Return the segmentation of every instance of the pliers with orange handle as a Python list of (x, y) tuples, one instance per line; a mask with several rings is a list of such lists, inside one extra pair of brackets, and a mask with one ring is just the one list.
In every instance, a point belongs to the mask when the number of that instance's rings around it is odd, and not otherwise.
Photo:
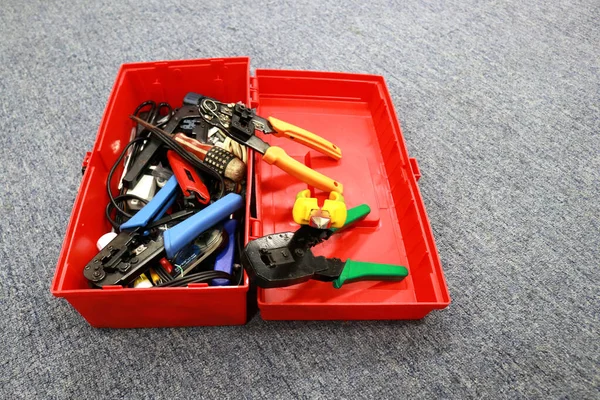
[(332, 143), (308, 131), (273, 117), (264, 118), (257, 115), (254, 109), (250, 109), (241, 103), (223, 103), (212, 98), (189, 92), (185, 97), (185, 103), (189, 105), (193, 104), (198, 106), (203, 119), (211, 125), (219, 128), (227, 135), (240, 144), (248, 146), (262, 155), (264, 161), (277, 167), (289, 174), (314, 187), (327, 192), (333, 191), (343, 193), (343, 185), (339, 182), (320, 173), (293, 159), (281, 148), (277, 146), (271, 146), (255, 134), (256, 130), (279, 137), (284, 137), (293, 140), (330, 157), (335, 160), (341, 159), (342, 154), (340, 149)]

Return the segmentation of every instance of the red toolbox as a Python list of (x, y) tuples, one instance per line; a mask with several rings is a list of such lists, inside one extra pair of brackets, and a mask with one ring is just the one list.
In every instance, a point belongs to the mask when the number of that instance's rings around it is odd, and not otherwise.
[[(91, 290), (82, 273), (83, 267), (96, 254), (95, 240), (111, 229), (103, 214), (108, 198), (104, 187), (108, 171), (128, 141), (131, 125), (128, 116), (138, 104), (150, 98), (178, 105), (187, 92), (194, 91), (228, 102), (242, 101), (257, 109), (259, 115), (271, 115), (312, 131), (338, 145), (344, 154), (341, 161), (333, 161), (289, 140), (275, 139), (292, 157), (344, 184), (344, 197), (349, 208), (366, 202), (371, 208), (371, 214), (354, 228), (334, 236), (314, 249), (315, 254), (373, 262), (405, 265), (410, 275), (401, 282), (356, 282), (335, 290), (330, 283), (311, 281), (283, 288), (258, 289), (258, 302), (262, 319), (419, 319), (434, 309), (446, 308), (450, 300), (431, 230), (416, 181), (420, 176), (416, 160), (409, 157), (385, 82), (381, 76), (300, 71), (256, 70), (256, 77), (250, 77), (249, 58), (229, 58), (125, 64), (119, 71), (102, 120), (94, 147), (83, 162), (86, 169), (73, 209), (51, 289), (54, 296), (66, 298), (91, 325), (98, 327), (147, 327), (242, 324), (246, 322), (248, 277), (242, 286), (209, 287), (204, 284), (192, 284), (184, 288), (139, 289), (115, 287)], [(246, 206), (245, 241), (272, 233), (297, 230), (290, 214), (296, 194), (308, 186), (255, 157), (250, 157)]]

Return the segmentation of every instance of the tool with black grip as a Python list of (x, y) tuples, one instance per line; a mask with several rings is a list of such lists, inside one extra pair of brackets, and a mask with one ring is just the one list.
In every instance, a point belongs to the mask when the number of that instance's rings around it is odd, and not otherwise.
[[(328, 258), (321, 256), (315, 256), (310, 249), (333, 235), (338, 229), (320, 229), (307, 225), (303, 225), (295, 232), (276, 233), (259, 238), (248, 243), (242, 254), (241, 260), (249, 275), (259, 287), (268, 288), (283, 287), (300, 283), (313, 279), (322, 281), (333, 282), (334, 288), (339, 288), (345, 283), (353, 281), (375, 280), (390, 281), (400, 281), (408, 275), (408, 270), (402, 266), (362, 262), (351, 260), (342, 261), (338, 258)], [(362, 205), (348, 210), (346, 224), (340, 229), (345, 229), (366, 216), (371, 211), (367, 205)]]
[[(141, 137), (148, 136), (148, 139), (139, 153), (135, 155), (137, 148), (132, 151), (132, 156), (135, 160), (126, 168), (122, 181), (127, 188), (133, 188), (134, 184), (143, 173), (152, 160), (156, 158), (162, 143), (154, 137), (150, 136), (144, 127), (138, 126), (135, 131), (134, 137)], [(153, 101), (149, 100), (138, 106), (133, 114), (152, 124), (160, 125), (165, 121), (169, 120), (173, 112), (171, 106), (167, 103), (161, 103), (157, 104)], [(161, 117), (161, 110), (167, 109), (167, 114)]]
[(131, 283), (151, 266), (158, 264), (161, 258), (173, 259), (177, 254), (181, 250), (201, 234), (229, 217), (229, 215), (240, 209), (244, 203), (243, 198), (237, 194), (230, 193), (171, 228), (154, 237), (140, 232), (156, 215), (156, 209), (163, 209), (162, 205), (166, 200), (154, 205), (150, 203), (138, 213), (142, 213), (146, 207), (150, 206), (151, 210), (143, 214), (144, 218), (134, 224), (136, 229), (131, 232), (123, 231), (102, 249), (84, 268), (84, 275), (92, 285), (99, 287), (110, 285), (127, 285)]

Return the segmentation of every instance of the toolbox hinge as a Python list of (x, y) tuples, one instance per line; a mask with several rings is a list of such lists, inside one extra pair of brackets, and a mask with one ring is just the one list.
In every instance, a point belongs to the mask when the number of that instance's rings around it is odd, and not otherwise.
[(250, 218), (249, 221), (249, 236), (251, 240), (263, 236), (262, 231), (262, 225), (260, 220), (252, 218)]
[(250, 108), (254, 108), (258, 107), (259, 103), (258, 82), (257, 78), (252, 76), (251, 75), (249, 84), (250, 104)]
[(417, 182), (420, 179), (421, 175), (417, 160), (415, 159), (417, 158), (410, 157), (409, 160), (410, 167), (413, 174)]

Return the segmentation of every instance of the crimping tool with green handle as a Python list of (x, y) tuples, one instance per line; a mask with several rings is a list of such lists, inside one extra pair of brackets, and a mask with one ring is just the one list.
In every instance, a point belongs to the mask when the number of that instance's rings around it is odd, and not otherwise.
[(367, 216), (370, 211), (369, 205), (361, 205), (348, 210), (346, 222), (342, 228), (321, 229), (307, 225), (303, 225), (295, 232), (276, 233), (259, 238), (248, 243), (241, 257), (243, 265), (258, 287), (267, 288), (285, 287), (307, 281), (311, 279), (332, 282), (335, 288), (339, 288), (345, 283), (353, 281), (375, 280), (388, 281), (400, 281), (408, 275), (408, 270), (404, 266), (363, 262), (351, 260), (342, 261), (338, 258), (328, 258), (321, 256), (314, 256), (310, 248), (325, 240), (338, 231), (348, 229), (356, 222)]

